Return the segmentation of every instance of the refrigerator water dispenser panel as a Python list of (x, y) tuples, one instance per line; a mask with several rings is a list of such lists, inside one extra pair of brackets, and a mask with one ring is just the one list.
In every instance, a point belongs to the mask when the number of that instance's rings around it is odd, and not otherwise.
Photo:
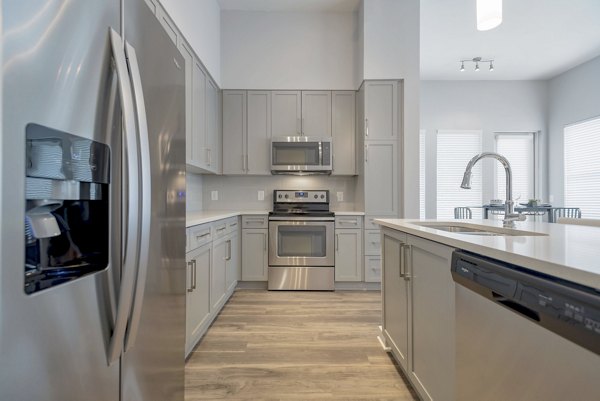
[(26, 152), (25, 251), (25, 293), (30, 294), (71, 281), (88, 274), (105, 269), (108, 265), (109, 253), (109, 220), (110, 149), (105, 144), (35, 124), (29, 124), (26, 128)]

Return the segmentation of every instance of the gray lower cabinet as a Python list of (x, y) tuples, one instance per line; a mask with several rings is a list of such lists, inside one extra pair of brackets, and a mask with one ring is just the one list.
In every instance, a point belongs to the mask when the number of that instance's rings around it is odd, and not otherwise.
[(362, 229), (335, 229), (335, 281), (362, 281)]
[(428, 240), (383, 228), (383, 328), (385, 337), (392, 349), (393, 354), (423, 400), (455, 400), (455, 371), (454, 284), (450, 271), (452, 248)]
[(268, 229), (250, 229), (242, 228), (242, 281), (268, 281), (268, 253), (267, 249), (268, 241)]
[(381, 255), (365, 255), (364, 260), (364, 282), (381, 282)]
[(331, 91), (301, 91), (302, 100), (301, 109), (302, 118), (301, 125), (302, 127), (301, 132), (303, 136), (318, 137), (330, 137), (332, 126), (332, 96)]
[(240, 259), (240, 237), (239, 230), (234, 231), (227, 237), (229, 248), (229, 259), (227, 260), (225, 282), (226, 292), (231, 293), (235, 288), (240, 277), (241, 266)]
[(221, 116), (220, 109), (220, 91), (217, 85), (212, 80), (207, 77), (206, 80), (206, 118), (206, 129), (205, 146), (207, 155), (206, 164), (206, 169), (211, 172), (216, 173), (220, 173), (220, 144), (221, 140), (220, 125)]
[(333, 144), (333, 170), (332, 175), (353, 175), (357, 174), (355, 153), (356, 153), (355, 111), (356, 105), (354, 91), (333, 91), (331, 94), (331, 100), (332, 104), (331, 111), (331, 132)]
[(190, 252), (186, 256), (187, 268), (186, 289), (186, 335), (185, 354), (189, 354), (208, 326), (210, 319), (209, 281), (212, 256), (212, 243), (207, 243)]

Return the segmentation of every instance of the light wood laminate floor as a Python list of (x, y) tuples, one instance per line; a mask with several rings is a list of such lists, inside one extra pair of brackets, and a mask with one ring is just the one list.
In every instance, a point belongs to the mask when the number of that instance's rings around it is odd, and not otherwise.
[(237, 290), (186, 363), (186, 401), (204, 400), (416, 400), (390, 356), (383, 351), (376, 337), (381, 318), (381, 296), (379, 292), (278, 292)]

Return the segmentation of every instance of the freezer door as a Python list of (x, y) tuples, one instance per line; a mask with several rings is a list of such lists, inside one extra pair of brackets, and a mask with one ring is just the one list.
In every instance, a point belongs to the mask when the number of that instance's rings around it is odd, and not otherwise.
[[(183, 400), (184, 386), (185, 306), (185, 91), (184, 61), (178, 50), (144, 1), (125, 1), (125, 41), (132, 47), (127, 50), (136, 99), (143, 94), (148, 134), (149, 158), (149, 168), (142, 167), (143, 172), (149, 172), (151, 185), (149, 242), (145, 243), (143, 232), (142, 237), (140, 260), (147, 259), (147, 264), (141, 263), (138, 277), (142, 280), (137, 287), (122, 360), (122, 399), (128, 401), (168, 401)], [(143, 124), (138, 124), (141, 148), (144, 142)], [(142, 118), (140, 105), (138, 101), (138, 118)], [(145, 273), (145, 288), (140, 286)], [(142, 150), (142, 164), (146, 162)], [(138, 68), (140, 76), (135, 79)], [(142, 84), (136, 88), (136, 81)]]
[[(2, 126), (0, 154), (1, 193), (0, 204), (0, 400), (91, 401), (119, 401), (120, 371), (118, 362), (111, 365), (107, 364), (107, 349), (112, 328), (115, 286), (120, 272), (120, 201), (120, 180), (121, 124), (120, 105), (116, 97), (114, 72), (112, 68), (109, 26), (120, 32), (120, 0), (93, 1), (43, 0), (15, 1), (2, 1)], [(110, 228), (108, 267), (102, 271), (29, 295), (24, 290), (25, 245), (24, 234), (25, 208), (26, 126), (32, 123), (109, 145), (111, 157), (110, 194), (113, 201), (109, 216)]]

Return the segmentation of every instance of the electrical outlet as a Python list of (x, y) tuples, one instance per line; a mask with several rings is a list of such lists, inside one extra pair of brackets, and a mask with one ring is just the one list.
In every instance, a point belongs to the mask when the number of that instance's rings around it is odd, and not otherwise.
[(338, 192), (336, 193), (337, 197), (337, 201), (339, 202), (343, 202), (343, 192)]
[(211, 191), (211, 200), (213, 201), (217, 201), (219, 199), (218, 195), (218, 191), (214, 190), (216, 191)]
[(263, 190), (259, 190), (258, 193), (258, 199), (259, 201), (263, 201), (264, 199), (265, 192)]

